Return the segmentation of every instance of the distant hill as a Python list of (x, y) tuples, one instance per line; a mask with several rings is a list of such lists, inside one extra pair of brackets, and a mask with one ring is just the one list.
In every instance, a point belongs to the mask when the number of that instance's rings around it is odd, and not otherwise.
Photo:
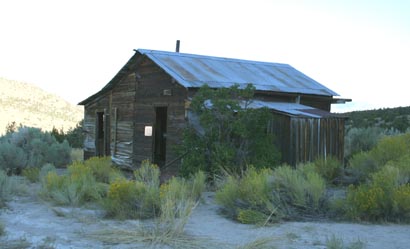
[(394, 129), (403, 132), (410, 128), (410, 106), (405, 107), (385, 108), (372, 110), (360, 111), (356, 111), (344, 113), (349, 117), (347, 124), (348, 127), (364, 128), (369, 127), (379, 127), (387, 129)]
[(7, 124), (14, 122), (21, 125), (41, 128), (42, 130), (49, 131), (54, 127), (66, 131), (70, 128), (75, 127), (76, 124), (83, 119), (83, 107), (74, 105), (55, 95), (47, 92), (31, 84), (6, 79), (0, 77), (0, 134), (4, 134)]

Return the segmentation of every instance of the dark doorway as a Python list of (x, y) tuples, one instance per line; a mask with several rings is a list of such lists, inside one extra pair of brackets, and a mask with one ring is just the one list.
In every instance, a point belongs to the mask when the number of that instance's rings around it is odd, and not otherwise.
[(96, 156), (104, 156), (104, 112), (97, 112), (96, 119)]
[(155, 110), (156, 116), (154, 128), (155, 129), (154, 134), (153, 156), (153, 160), (157, 165), (162, 166), (165, 164), (166, 158), (166, 143), (167, 121), (167, 107), (156, 107)]
[(109, 129), (110, 131), (109, 122), (109, 115), (104, 113), (107, 113), (105, 112), (97, 112), (96, 115), (96, 135), (95, 133), (96, 140), (95, 138), (96, 144), (96, 156), (106, 156), (110, 155), (110, 138)]

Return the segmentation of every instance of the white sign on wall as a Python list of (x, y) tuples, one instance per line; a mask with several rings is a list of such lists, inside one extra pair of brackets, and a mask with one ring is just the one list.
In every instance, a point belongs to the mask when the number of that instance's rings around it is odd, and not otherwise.
[(144, 135), (147, 136), (152, 136), (152, 126), (145, 126)]

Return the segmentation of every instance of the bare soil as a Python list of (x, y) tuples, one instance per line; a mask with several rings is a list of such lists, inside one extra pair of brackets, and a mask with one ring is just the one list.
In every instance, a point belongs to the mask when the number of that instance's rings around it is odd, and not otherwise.
[[(218, 214), (218, 207), (213, 200), (213, 193), (208, 192), (204, 194), (204, 200), (197, 206), (185, 228), (186, 234), (193, 240), (205, 240), (209, 242), (216, 248), (238, 248), (258, 239), (270, 239), (267, 248), (326, 248), (326, 241), (332, 238), (342, 239), (345, 245), (360, 241), (364, 244), (364, 248), (401, 248), (399, 249), (410, 248), (410, 225), (384, 224), (377, 225), (371, 224), (361, 224), (326, 222), (287, 222), (265, 227), (258, 227), (251, 225), (240, 224), (230, 220)], [(8, 203), (8, 208), (0, 210), (0, 221), (5, 225), (6, 235), (0, 238), (0, 248), (146, 248), (151, 246), (144, 244), (105, 244), (91, 235), (103, 230), (120, 228), (131, 230), (139, 225), (141, 221), (129, 220), (123, 221), (104, 219), (102, 211), (96, 207), (79, 208), (65, 207), (57, 207), (41, 200), (36, 194), (38, 186), (32, 184), (32, 195), (21, 197), (16, 197)]]

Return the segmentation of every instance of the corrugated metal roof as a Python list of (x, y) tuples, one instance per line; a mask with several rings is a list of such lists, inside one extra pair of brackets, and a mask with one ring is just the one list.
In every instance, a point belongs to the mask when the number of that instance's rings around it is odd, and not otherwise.
[(147, 56), (183, 86), (189, 88), (195, 88), (200, 87), (206, 84), (213, 88), (223, 88), (238, 84), (243, 87), (251, 82), (256, 88), (256, 90), (292, 93), (312, 94), (330, 96), (338, 96), (338, 94), (302, 73), (291, 66), (286, 64), (262, 62), (227, 58), (215, 57), (172, 52), (138, 49), (137, 52)]
[(264, 107), (285, 114), (292, 116), (303, 117), (315, 118), (338, 117), (338, 115), (322, 110), (312, 107), (296, 103), (278, 102), (270, 102), (258, 100), (253, 100), (249, 106), (251, 108), (255, 108), (255, 109)]
[[(247, 107), (252, 109), (267, 108), (274, 111), (279, 112), (285, 115), (301, 117), (315, 118), (338, 117), (343, 118), (343, 116), (322, 110), (312, 107), (296, 103), (286, 102), (271, 102), (259, 100), (251, 100)], [(213, 104), (210, 100), (206, 100), (204, 104), (208, 108), (212, 108)], [(244, 102), (240, 103), (241, 108), (244, 108), (245, 104)]]

